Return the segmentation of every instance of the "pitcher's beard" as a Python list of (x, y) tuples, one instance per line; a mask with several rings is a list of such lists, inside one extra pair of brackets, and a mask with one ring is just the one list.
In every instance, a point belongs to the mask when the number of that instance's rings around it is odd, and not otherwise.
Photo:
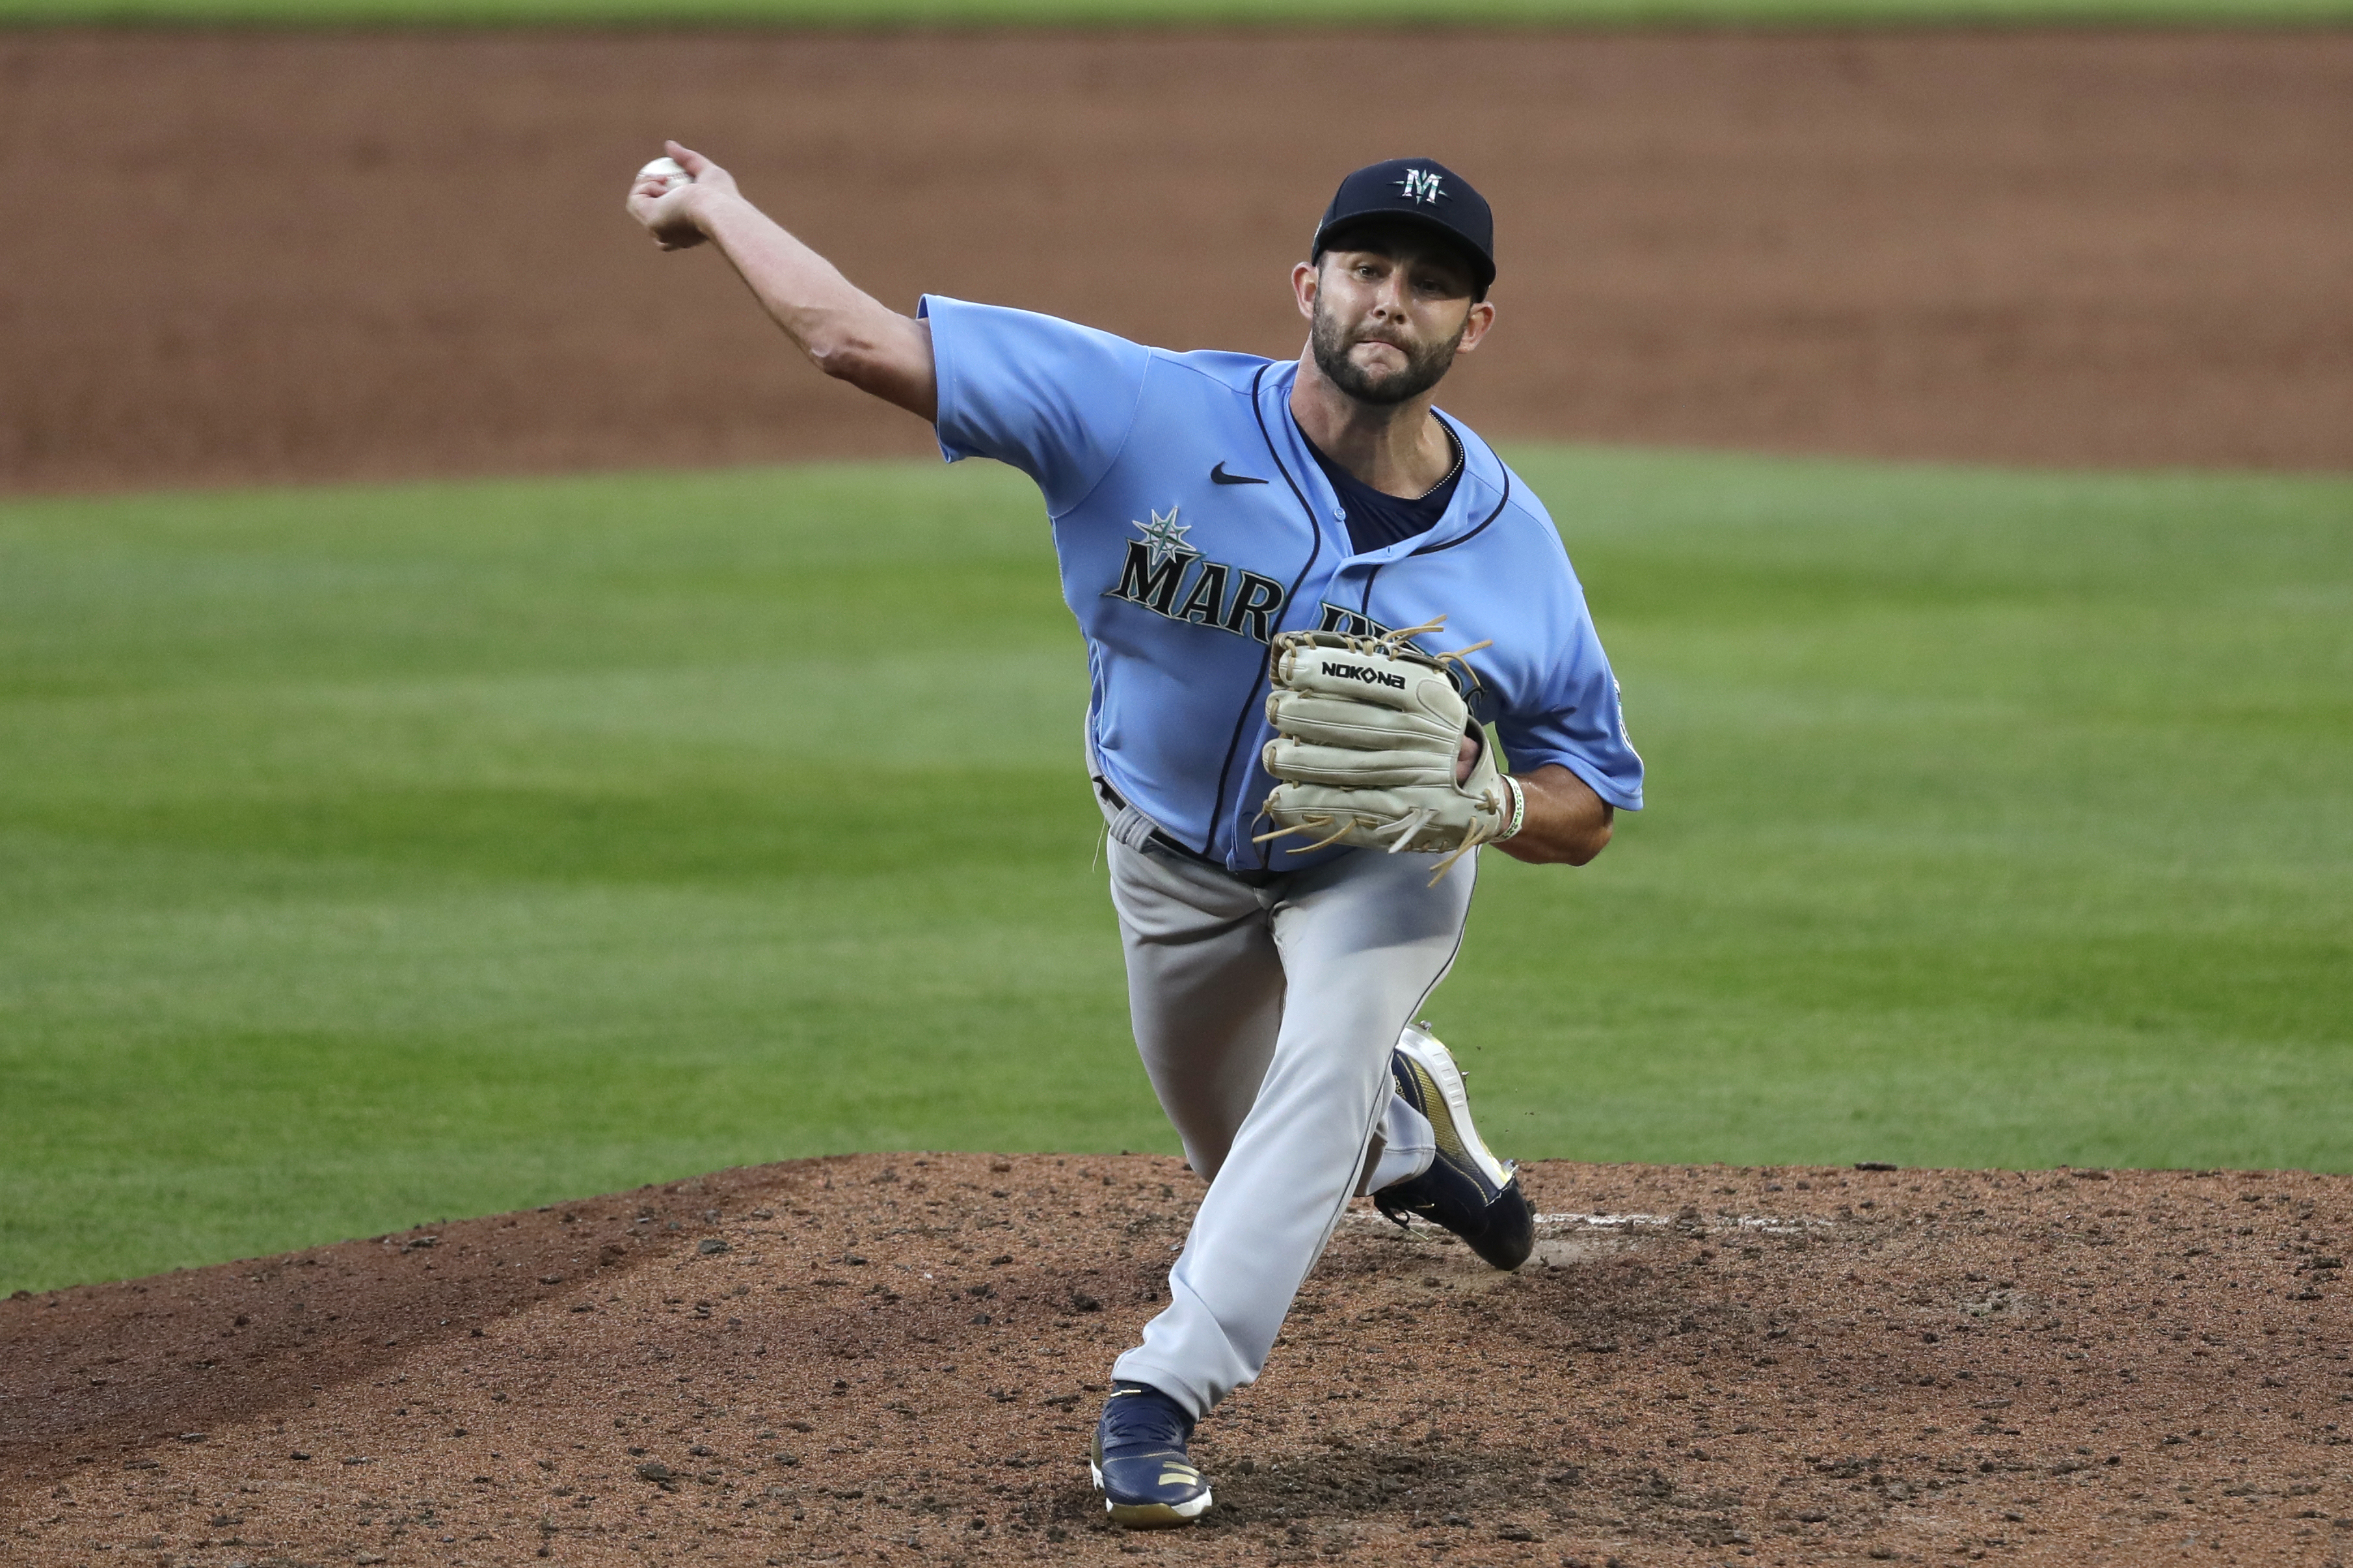
[(1345, 393), (1358, 401), (1378, 406), (1395, 405), (1414, 398), (1434, 387), (1448, 372), (1468, 324), (1443, 342), (1428, 344), (1417, 350), (1404, 350), (1409, 363), (1394, 372), (1377, 375), (1354, 363), (1348, 353), (1360, 339), (1350, 338), (1319, 300), (1312, 323), (1311, 348), (1317, 368)]

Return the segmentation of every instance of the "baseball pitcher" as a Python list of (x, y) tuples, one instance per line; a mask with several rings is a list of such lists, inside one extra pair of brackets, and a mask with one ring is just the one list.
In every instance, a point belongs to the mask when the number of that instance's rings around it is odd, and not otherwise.
[(1496, 1268), (1516, 1268), (1533, 1248), (1534, 1215), (1517, 1176), (1478, 1137), (1455, 1061), (1415, 1020), (1458, 952), (1482, 846), (1532, 863), (1586, 864), (1609, 842), (1614, 809), (1640, 809), (1643, 764), (1625, 735), (1616, 685), (1560, 537), (1538, 500), (1475, 433), (1432, 406), (1436, 385), (1494, 326), (1493, 215), (1467, 180), (1428, 158), (1377, 163), (1343, 179), (1289, 280), (1308, 336), (1297, 361), (1155, 349), (1050, 316), (927, 295), (912, 318), (886, 309), (744, 199), (725, 170), (676, 142), (631, 185), (628, 209), (664, 250), (714, 244), (774, 320), (819, 370), (934, 423), (945, 458), (992, 457), (1032, 477), (1050, 513), (1066, 602), (1084, 633), (1092, 678), (1085, 757), (1108, 828), (1111, 890), (1124, 946), (1134, 1037), (1149, 1079), (1208, 1190), (1169, 1279), (1170, 1303), (1117, 1361), (1090, 1458), (1111, 1519), (1132, 1529), (1187, 1524), (1211, 1506), (1211, 1486), (1186, 1455), (1195, 1421), (1261, 1371), (1296, 1292), (1355, 1194), (1452, 1231)]

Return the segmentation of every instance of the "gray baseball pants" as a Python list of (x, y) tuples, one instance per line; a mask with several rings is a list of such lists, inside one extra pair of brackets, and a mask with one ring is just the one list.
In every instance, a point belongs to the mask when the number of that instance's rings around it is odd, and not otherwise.
[(1113, 813), (1110, 878), (1125, 952), (1134, 1031), (1145, 1070), (1195, 1171), (1210, 1184), (1169, 1279), (1171, 1302), (1114, 1365), (1114, 1377), (1151, 1384), (1202, 1415), (1261, 1370), (1297, 1289), (1322, 1253), (1351, 1197), (1421, 1173), (1436, 1152), (1429, 1121), (1393, 1093), (1388, 1064), (1395, 1041), (1449, 970), (1460, 943), (1476, 877), (1473, 855), (1431, 888), (1432, 857), (1358, 851), (1261, 886), (1141, 840), (1130, 812)]

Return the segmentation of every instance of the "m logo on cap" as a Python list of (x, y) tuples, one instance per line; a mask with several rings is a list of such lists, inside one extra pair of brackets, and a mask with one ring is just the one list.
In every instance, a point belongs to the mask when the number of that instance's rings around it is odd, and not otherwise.
[(1409, 168), (1398, 184), (1405, 197), (1418, 205), (1435, 204), (1442, 195), (1440, 172)]

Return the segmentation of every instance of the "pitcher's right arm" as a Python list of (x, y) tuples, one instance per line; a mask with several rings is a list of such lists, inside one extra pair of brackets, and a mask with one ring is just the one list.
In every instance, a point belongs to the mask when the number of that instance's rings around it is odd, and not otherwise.
[(693, 176), (692, 182), (668, 187), (659, 176), (639, 180), (631, 186), (627, 207), (663, 250), (685, 249), (710, 241), (726, 256), (768, 314), (818, 370), (930, 421), (937, 416), (936, 374), (928, 324), (890, 310), (849, 282), (837, 268), (744, 198), (730, 174), (699, 153), (670, 141), (665, 150)]

